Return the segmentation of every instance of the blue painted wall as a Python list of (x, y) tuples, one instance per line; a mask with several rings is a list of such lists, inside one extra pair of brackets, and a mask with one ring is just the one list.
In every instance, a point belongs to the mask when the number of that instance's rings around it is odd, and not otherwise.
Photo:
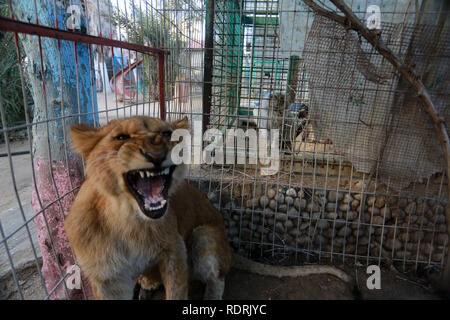
[[(57, 154), (64, 149), (68, 139), (68, 128), (70, 124), (80, 122), (93, 125), (98, 123), (96, 92), (95, 84), (94, 59), (92, 53), (90, 60), (88, 45), (83, 43), (76, 43), (77, 49), (76, 53), (78, 64), (76, 65), (74, 46), (72, 41), (60, 40), (60, 50), (58, 54), (57, 40), (48, 38), (41, 38), (44, 75), (41, 74), (41, 64), (37, 36), (22, 35), (20, 39), (24, 49), (28, 64), (28, 71), (34, 102), (34, 122), (50, 120), (48, 129), (42, 131), (48, 131), (51, 151), (58, 158)], [(26, 22), (35, 23), (36, 19), (36, 11), (40, 25), (56, 28), (54, 5), (54, 0), (17, 0), (12, 2), (16, 19)], [(64, 1), (55, 1), (59, 29), (67, 30), (67, 21), (71, 14), (66, 11), (70, 5), (78, 5), (81, 11), (80, 20), (80, 29), (75, 32), (86, 32), (86, 19), (82, 10), (80, 0)], [(45, 103), (42, 81), (43, 75), (46, 88)], [(64, 114), (67, 118), (63, 121), (66, 127), (64, 132), (61, 118)], [(34, 134), (34, 139), (40, 140), (39, 134)], [(39, 141), (34, 141), (35, 146), (39, 145)], [(78, 87), (77, 84), (77, 73), (78, 69)]]

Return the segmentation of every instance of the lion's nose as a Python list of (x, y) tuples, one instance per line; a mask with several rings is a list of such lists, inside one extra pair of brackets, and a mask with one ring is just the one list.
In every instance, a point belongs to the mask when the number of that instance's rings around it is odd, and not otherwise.
[(147, 161), (154, 163), (156, 165), (157, 165), (161, 164), (166, 157), (167, 153), (167, 151), (163, 150), (158, 152), (154, 152), (144, 151), (141, 149), (140, 150), (141, 154), (145, 157)]

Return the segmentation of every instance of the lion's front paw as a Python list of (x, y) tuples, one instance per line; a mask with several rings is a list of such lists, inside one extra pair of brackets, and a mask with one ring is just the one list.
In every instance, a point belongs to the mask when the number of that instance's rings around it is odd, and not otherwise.
[(153, 297), (156, 291), (161, 288), (162, 283), (160, 279), (157, 279), (143, 275), (142, 275), (140, 276), (139, 276), (137, 281), (138, 285), (138, 291), (135, 292), (135, 295), (136, 299), (143, 300), (151, 300)]
[(161, 285), (162, 284), (161, 279), (156, 279), (148, 277), (144, 275), (140, 275), (142, 276), (139, 276), (138, 281), (142, 289), (152, 291), (150, 290), (155, 290), (159, 288)]

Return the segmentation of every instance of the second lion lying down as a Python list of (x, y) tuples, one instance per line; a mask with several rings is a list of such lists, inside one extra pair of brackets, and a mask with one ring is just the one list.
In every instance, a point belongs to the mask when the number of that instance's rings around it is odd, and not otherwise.
[(156, 288), (162, 283), (165, 288), (167, 299), (187, 299), (188, 279), (198, 279), (206, 284), (205, 299), (222, 299), (224, 280), (231, 266), (231, 251), (226, 238), (223, 218), (202, 193), (184, 181), (184, 165), (175, 166), (169, 154), (177, 142), (170, 142), (170, 136), (174, 130), (188, 127), (187, 118), (173, 122), (167, 122), (154, 118), (141, 116), (111, 121), (108, 125), (98, 128), (82, 125), (71, 126), (71, 136), (76, 151), (84, 157), (86, 164), (86, 178), (79, 191), (65, 223), (66, 232), (78, 262), (89, 280), (96, 299), (132, 299), (134, 279), (140, 275), (140, 282), (144, 289)]

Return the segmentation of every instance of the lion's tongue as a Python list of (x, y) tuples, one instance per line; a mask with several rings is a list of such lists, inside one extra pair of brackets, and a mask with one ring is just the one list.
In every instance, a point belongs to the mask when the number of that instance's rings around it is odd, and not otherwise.
[(150, 205), (151, 204), (155, 204), (160, 202), (164, 199), (162, 193), (164, 186), (164, 182), (162, 177), (153, 177), (155, 178), (150, 178), (138, 179), (136, 186), (137, 188), (144, 197), (145, 203)]

